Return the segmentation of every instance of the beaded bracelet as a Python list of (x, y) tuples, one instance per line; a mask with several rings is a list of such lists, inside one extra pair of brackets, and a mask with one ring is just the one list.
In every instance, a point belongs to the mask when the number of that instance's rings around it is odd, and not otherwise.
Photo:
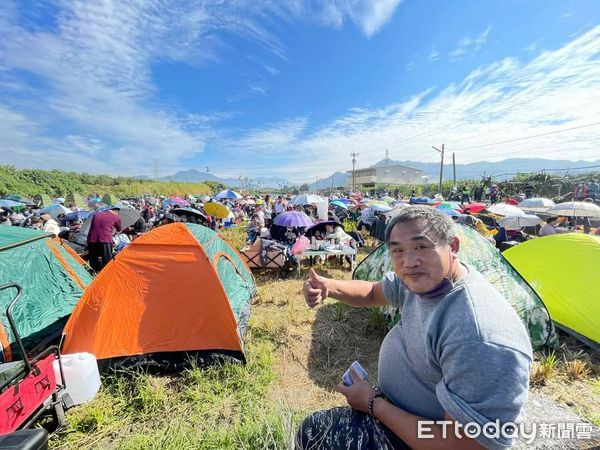
[(373, 409), (374, 405), (374, 402), (376, 398), (383, 398), (384, 396), (377, 386), (375, 388), (375, 392), (371, 398), (370, 398), (368, 406), (368, 414), (372, 417), (374, 417), (374, 413)]

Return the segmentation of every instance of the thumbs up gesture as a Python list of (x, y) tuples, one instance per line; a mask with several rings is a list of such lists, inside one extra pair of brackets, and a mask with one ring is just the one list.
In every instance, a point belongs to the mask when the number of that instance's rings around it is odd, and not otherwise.
[(303, 289), (303, 293), (308, 306), (312, 308), (323, 302), (323, 301), (328, 295), (327, 278), (320, 276), (311, 268), (309, 272), (309, 279), (304, 284)]

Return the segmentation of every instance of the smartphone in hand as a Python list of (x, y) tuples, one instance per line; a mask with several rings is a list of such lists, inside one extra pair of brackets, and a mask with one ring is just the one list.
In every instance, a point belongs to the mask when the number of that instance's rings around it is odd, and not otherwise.
[(354, 383), (350, 375), (350, 370), (353, 369), (359, 376), (362, 380), (366, 380), (367, 376), (366, 370), (362, 367), (358, 361), (354, 361), (342, 376), (342, 380), (345, 386), (350, 386), (354, 384)]

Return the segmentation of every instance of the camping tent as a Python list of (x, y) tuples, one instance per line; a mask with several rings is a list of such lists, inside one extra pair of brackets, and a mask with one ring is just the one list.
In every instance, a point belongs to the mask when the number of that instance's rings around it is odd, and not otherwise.
[(112, 194), (108, 193), (107, 193), (102, 197), (101, 202), (107, 205), (116, 205), (118, 201), (118, 198)]
[(83, 197), (80, 195), (76, 193), (71, 192), (66, 195), (65, 202), (66, 206), (71, 208), (73, 207), (77, 207), (83, 209), (87, 209), (88, 205), (86, 201), (84, 201)]
[(136, 365), (170, 370), (179, 368), (191, 358), (202, 364), (224, 355), (244, 361), (243, 339), (249, 315), (250, 303), (256, 290), (252, 274), (239, 255), (225, 240), (208, 228), (194, 224), (175, 223), (156, 228), (135, 240), (117, 255), (102, 271), (87, 290), (65, 327), (64, 353), (89, 352), (94, 354), (103, 368)]
[(34, 203), (40, 208), (49, 206), (53, 204), (52, 198), (49, 195), (45, 194), (36, 194), (33, 199)]
[(583, 234), (570, 233), (552, 235), (525, 242), (506, 251), (503, 255), (530, 284), (544, 301), (552, 319), (562, 328), (593, 346), (600, 346), (600, 291), (597, 284), (597, 279), (600, 272), (600, 237)]
[[(557, 345), (557, 339), (554, 327), (548, 313), (543, 303), (536, 293), (511, 266), (491, 243), (474, 229), (461, 223), (458, 227), (458, 236), (461, 242), (460, 251), (460, 260), (473, 266), (507, 299), (516, 311), (528, 329), (534, 350), (547, 346), (552, 347)], [(353, 275), (354, 279), (377, 281), (381, 279), (384, 273), (392, 270), (387, 248), (384, 243), (374, 251), (358, 265)], [(391, 328), (400, 318), (400, 310), (390, 307), (383, 307), (382, 311), (387, 323)]]
[[(83, 262), (67, 245), (62, 245), (60, 240), (54, 239), (52, 234), (20, 227), (0, 226), (0, 284), (17, 283), (23, 288), (23, 295), (14, 308), (15, 322), (27, 350), (45, 341), (59, 336), (63, 326), (82, 294), (87, 285), (91, 283), (93, 277), (84, 269)], [(6, 314), (6, 309), (17, 291), (11, 290), (0, 291), (0, 341), (4, 355), (4, 360), (11, 360), (16, 350), (14, 346), (14, 337), (10, 329)]]

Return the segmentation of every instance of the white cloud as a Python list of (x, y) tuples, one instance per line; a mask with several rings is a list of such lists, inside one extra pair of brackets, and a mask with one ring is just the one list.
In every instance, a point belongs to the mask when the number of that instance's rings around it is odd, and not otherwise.
[(460, 60), (464, 56), (468, 54), (475, 54), (487, 43), (487, 39), (492, 27), (488, 26), (479, 36), (473, 38), (466, 36), (462, 38), (458, 41), (457, 46), (454, 50), (449, 53), (450, 59), (452, 61), (456, 61)]
[[(76, 170), (96, 170), (104, 166), (123, 173), (139, 173), (152, 168), (154, 158), (159, 158), (165, 170), (204, 150), (206, 141), (218, 134), (214, 129), (220, 117), (229, 112), (207, 112), (208, 117), (192, 116), (174, 105), (161, 102), (158, 89), (153, 80), (152, 66), (166, 61), (195, 66), (221, 62), (223, 50), (228, 48), (227, 37), (233, 35), (252, 44), (280, 62), (289, 63), (287, 51), (278, 34), (282, 33), (281, 23), (302, 18), (319, 21), (320, 7), (295, 0), (239, 0), (230, 2), (162, 0), (148, 0), (141, 2), (61, 0), (23, 5), (17, 0), (3, 0), (0, 12), (0, 91), (3, 101), (0, 118), (6, 120), (0, 159), (8, 163), (31, 164), (31, 159), (14, 156), (35, 153), (37, 143), (46, 152), (35, 164), (49, 163), (46, 167), (63, 167)], [(400, 0), (329, 0), (326, 5), (340, 13), (340, 19), (349, 18), (368, 36), (374, 35), (389, 19)], [(270, 87), (261, 79), (249, 80), (245, 91), (231, 97), (232, 102), (242, 97), (267, 95)], [(31, 20), (42, 10), (55, 12), (48, 25), (40, 25)], [(274, 78), (281, 71), (273, 65), (257, 62)], [(101, 149), (103, 162), (93, 162), (88, 158)], [(87, 157), (75, 157), (78, 151)]]
[(432, 50), (427, 59), (431, 62), (435, 62), (435, 61), (439, 60), (439, 52), (433, 46)]
[[(440, 156), (430, 146), (445, 143), (447, 152), (456, 152), (457, 163), (466, 163), (484, 160), (496, 161), (514, 157), (536, 157), (552, 159), (597, 160), (600, 143), (600, 125), (503, 144), (489, 145), (498, 142), (546, 133), (597, 122), (600, 115), (600, 25), (557, 50), (544, 52), (527, 63), (508, 58), (473, 71), (460, 82), (436, 91), (425, 91), (404, 102), (381, 108), (355, 108), (316, 130), (310, 130), (307, 123), (303, 133), (285, 131), (286, 123), (247, 132), (268, 136), (271, 130), (286, 137), (281, 156), (270, 154), (269, 158), (241, 158), (237, 172), (284, 175), (295, 181), (314, 181), (315, 176), (324, 177), (336, 171), (351, 170), (350, 151), (359, 152), (358, 167), (366, 167), (382, 159), (386, 149), (390, 149), (390, 157), (397, 160), (438, 161)], [(255, 151), (260, 152), (261, 145), (257, 145)]]
[(318, 12), (322, 21), (329, 25), (341, 27), (346, 17), (356, 24), (367, 37), (371, 37), (379, 31), (390, 19), (398, 6), (402, 0), (326, 0), (322, 5), (322, 10)]

